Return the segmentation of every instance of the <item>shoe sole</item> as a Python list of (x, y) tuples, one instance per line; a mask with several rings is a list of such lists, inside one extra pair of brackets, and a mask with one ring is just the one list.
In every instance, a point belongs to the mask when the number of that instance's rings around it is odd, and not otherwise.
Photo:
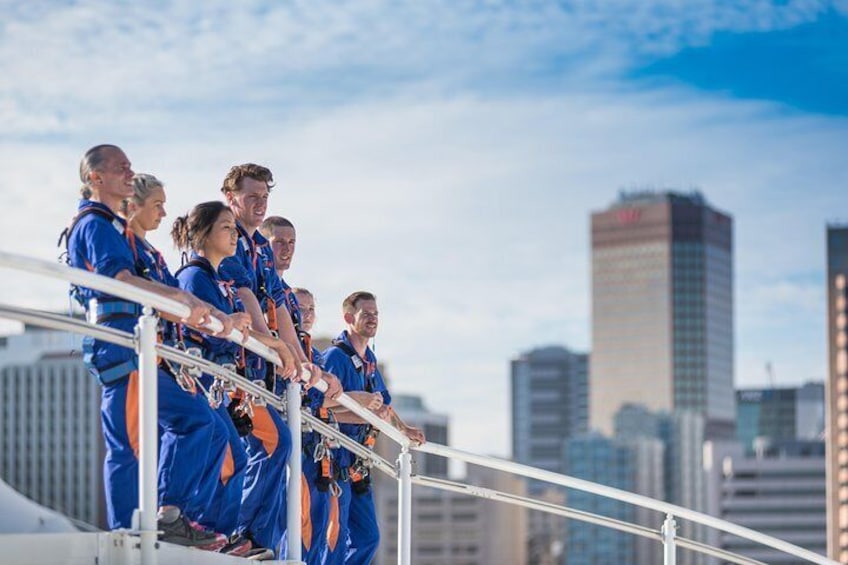
[[(262, 548), (262, 550), (256, 553), (252, 554), (248, 553), (245, 557), (247, 560), (260, 561), (274, 560), (274, 552), (270, 549)], [(251, 551), (256, 551), (255, 549)]]

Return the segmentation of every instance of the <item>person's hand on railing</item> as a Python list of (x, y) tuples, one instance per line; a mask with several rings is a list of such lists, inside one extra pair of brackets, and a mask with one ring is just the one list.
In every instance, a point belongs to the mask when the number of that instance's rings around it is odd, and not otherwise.
[(370, 393), (371, 399), (365, 407), (374, 412), (379, 411), (384, 405), (384, 398), (381, 392)]
[(190, 311), (189, 315), (181, 320), (187, 325), (202, 331), (208, 331), (203, 327), (211, 321), (212, 307), (206, 303), (196, 298), (192, 295), (187, 293), (181, 293), (185, 296), (182, 302), (189, 307)]
[(327, 389), (324, 393), (325, 397), (335, 400), (343, 393), (343, 389), (340, 380), (334, 375), (328, 372), (322, 371), (321, 377), (327, 384)]
[(281, 361), (282, 365), (277, 367), (277, 372), (282, 378), (292, 380), (296, 382), (300, 380), (301, 371), (299, 362), (295, 354), (292, 350), (291, 346), (278, 339), (270, 338), (266, 344), (278, 355)]
[[(225, 318), (231, 324), (232, 328), (242, 333), (243, 337), (242, 344), (245, 344), (251, 335), (251, 318), (249, 314), (242, 312), (238, 312), (228, 315), (222, 315), (219, 319), (224, 323)], [(228, 331), (224, 336), (229, 334)], [(219, 332), (222, 334), (225, 332)]]
[(422, 429), (413, 426), (403, 425), (406, 426), (401, 429), (403, 433), (407, 436), (412, 443), (416, 445), (421, 445), (426, 442), (426, 438), (424, 433)]
[(300, 362), (301, 372), (301, 381), (306, 389), (310, 388), (316, 384), (321, 380), (321, 368), (310, 362)]

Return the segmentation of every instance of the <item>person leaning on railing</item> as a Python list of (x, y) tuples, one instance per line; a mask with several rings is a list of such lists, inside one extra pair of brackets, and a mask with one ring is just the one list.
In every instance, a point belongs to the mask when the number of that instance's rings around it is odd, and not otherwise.
[[(190, 260), (177, 273), (181, 288), (233, 315), (243, 317), (247, 323), (246, 332), (279, 353), (284, 353), (288, 346), (275, 337), (250, 330), (249, 317), (230, 283), (221, 279), (218, 269), (223, 259), (231, 256), (236, 252), (238, 232), (235, 227), (235, 219), (230, 209), (220, 201), (197, 204), (188, 215), (177, 218), (173, 226), (172, 237), (177, 248), (191, 253)], [(229, 397), (224, 397), (217, 409), (218, 416), (228, 424), (232, 459), (225, 460), (212, 502), (205, 511), (211, 520), (227, 521), (225, 531), (233, 532), (230, 543), (221, 551), (257, 560), (274, 558), (273, 548), (264, 548), (255, 538), (251, 528), (254, 522), (240, 512), (244, 472), (248, 457), (243, 442), (238, 438), (247, 436), (253, 428), (245, 398), (238, 392)], [(252, 379), (244, 363), (244, 349), (229, 341), (208, 336), (189, 330), (186, 335), (190, 342), (199, 346), (205, 358), (222, 365), (230, 364), (246, 377)], [(202, 375), (202, 384), (208, 390), (213, 389), (214, 381), (210, 375)], [(264, 407), (252, 407), (262, 415)]]
[[(346, 328), (323, 354), (325, 369), (338, 376), (348, 396), (370, 395), (371, 400), (366, 406), (401, 431), (414, 443), (423, 444), (426, 438), (420, 429), (406, 425), (391, 407), (391, 398), (377, 365), (377, 358), (368, 343), (377, 333), (379, 315), (375, 296), (371, 292), (359, 291), (352, 294), (343, 301), (343, 316)], [(341, 564), (364, 565), (370, 563), (376, 553), (380, 537), (367, 467), (359, 458), (344, 448), (340, 448), (336, 457), (339, 473), (338, 482), (342, 495), (337, 499), (339, 532), (328, 531), (327, 565)], [(336, 407), (333, 411), (343, 433), (368, 447), (373, 447), (377, 431), (350, 411)], [(332, 407), (334, 401), (327, 399), (324, 406)]]
[[(163, 183), (153, 176), (146, 174), (136, 174), (133, 178), (133, 195), (122, 203), (122, 214), (127, 220), (131, 236), (128, 240), (139, 270), (144, 276), (170, 286), (180, 286), (178, 280), (171, 274), (163, 257), (146, 239), (148, 232), (157, 230), (166, 214), (165, 208), (166, 196)], [(206, 459), (197, 489), (183, 510), (187, 517), (210, 531), (222, 533), (227, 536), (235, 530), (235, 516), (215, 512), (219, 498), (218, 488), (223, 460), (234, 461), (234, 472), (233, 486), (241, 482), (247, 462), (243, 448), (234, 455), (228, 444), (232, 423), (217, 416), (208, 405), (204, 403), (213, 416), (212, 432), (207, 439)], [(173, 365), (164, 359), (159, 362), (161, 368), (175, 378), (182, 388), (193, 395), (198, 395), (197, 384), (191, 375), (178, 365)], [(185, 349), (183, 337), (185, 326), (163, 320), (161, 334), (163, 343)], [(231, 315), (230, 319), (241, 332), (249, 325), (249, 319), (243, 315)], [(205, 297), (197, 297), (211, 305), (220, 318), (229, 315)], [(230, 552), (232, 547), (226, 546), (220, 550)], [(196, 461), (202, 461), (201, 453), (197, 453)], [(237, 495), (240, 500), (241, 487), (237, 486)], [(163, 541), (169, 541), (166, 533), (163, 537)]]
[[(311, 374), (311, 385), (323, 378), (327, 383), (329, 396), (336, 397), (341, 390), (337, 379), (324, 375), (319, 367), (309, 363), (301, 348), (290, 320), (287, 316), (277, 316), (277, 310), (283, 307), (284, 297), (267, 242), (257, 230), (265, 216), (269, 194), (274, 184), (271, 170), (252, 163), (232, 167), (223, 181), (221, 190), (235, 217), (238, 240), (236, 254), (224, 259), (218, 269), (223, 279), (233, 281), (237, 293), (251, 319), (253, 329), (262, 334), (269, 334), (273, 331), (288, 345), (296, 358)], [(286, 512), (286, 465), (291, 449), (291, 435), (280, 415), (273, 409), (262, 408), (260, 418), (254, 418), (254, 430), (245, 438), (249, 461), (245, 482), (241, 513), (250, 523), (250, 530), (260, 545), (274, 549), (280, 547), (284, 531), (280, 527), (282, 514)], [(260, 357), (247, 353), (247, 366), (260, 374), (264, 372), (269, 390), (278, 390), (278, 380), (273, 371), (265, 371), (266, 364)]]
[[(129, 241), (133, 236), (125, 221), (116, 214), (124, 200), (133, 196), (133, 173), (129, 159), (118, 146), (99, 145), (87, 150), (80, 163), (81, 199), (76, 216), (67, 232), (67, 260), (71, 266), (95, 272), (179, 302), (190, 308), (190, 315), (184, 322), (196, 328), (208, 322), (214, 310), (209, 305), (180, 290), (153, 279), (136, 261)], [(168, 541), (208, 549), (219, 549), (226, 541), (226, 537), (207, 531), (187, 518), (183, 511), (198, 487), (204, 468), (196, 460), (207, 461), (213, 418), (204, 399), (183, 390), (171, 375), (160, 368), (158, 372), (159, 425), (163, 431), (160, 451), (158, 527)], [(104, 473), (109, 528), (129, 528), (138, 497), (138, 358), (134, 351), (87, 337), (83, 341), (84, 359), (90, 371), (102, 384), (101, 417), (106, 450)], [(90, 321), (131, 333), (141, 312), (141, 306), (87, 288), (75, 287), (71, 293), (86, 309)], [(233, 323), (227, 316), (220, 316), (224, 335), (232, 331)]]

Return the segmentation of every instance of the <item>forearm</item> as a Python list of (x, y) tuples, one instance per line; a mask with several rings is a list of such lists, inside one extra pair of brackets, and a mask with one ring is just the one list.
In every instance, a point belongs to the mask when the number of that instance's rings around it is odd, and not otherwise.
[[(345, 394), (349, 397), (357, 402), (361, 406), (362, 406), (368, 403), (372, 395), (369, 393), (362, 391), (346, 391)], [(325, 396), (323, 404), (323, 407), (333, 409), (334, 413), (349, 412), (349, 410), (340, 404), (337, 400), (329, 398)]]
[(256, 333), (261, 334), (270, 335), (261, 307), (256, 297), (249, 288), (243, 287), (236, 291), (243, 304), (246, 312), (250, 315), (252, 328)]
[(148, 280), (133, 274), (128, 270), (124, 270), (115, 275), (116, 280), (129, 284), (137, 288), (148, 291), (169, 299), (175, 300), (181, 303), (185, 303), (188, 295), (179, 288), (173, 287), (154, 281)]
[(286, 343), (292, 346), (297, 353), (300, 363), (308, 362), (308, 358), (306, 357), (290, 316), (284, 307), (278, 307), (276, 316), (278, 327), (279, 338)]

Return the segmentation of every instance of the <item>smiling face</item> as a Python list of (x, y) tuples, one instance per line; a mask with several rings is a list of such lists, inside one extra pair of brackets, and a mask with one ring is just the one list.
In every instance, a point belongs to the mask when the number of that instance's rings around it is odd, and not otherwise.
[(282, 272), (289, 269), (294, 255), (296, 240), (296, 233), (294, 228), (289, 226), (275, 226), (271, 231), (269, 239), (274, 255), (275, 265), (278, 272)]
[(136, 204), (131, 198), (127, 206), (128, 214), (128, 220), (133, 228), (138, 227), (144, 232), (152, 231), (158, 228), (163, 218), (167, 215), (165, 209), (166, 197), (163, 187), (158, 186), (150, 190), (149, 194), (142, 204)]
[(240, 180), (240, 190), (226, 192), (226, 198), (237, 220), (250, 232), (255, 231), (264, 219), (267, 211), (267, 204), (270, 191), (267, 182), (249, 177)]
[(114, 147), (104, 149), (105, 159), (101, 166), (89, 174), (92, 181), (92, 189), (99, 197), (101, 201), (123, 200), (133, 195), (133, 173), (130, 161), (121, 149)]
[(363, 338), (370, 339), (376, 336), (378, 325), (378, 320), (379, 314), (376, 301), (368, 299), (358, 300), (351, 311), (345, 312), (344, 318), (348, 326), (349, 331)]

